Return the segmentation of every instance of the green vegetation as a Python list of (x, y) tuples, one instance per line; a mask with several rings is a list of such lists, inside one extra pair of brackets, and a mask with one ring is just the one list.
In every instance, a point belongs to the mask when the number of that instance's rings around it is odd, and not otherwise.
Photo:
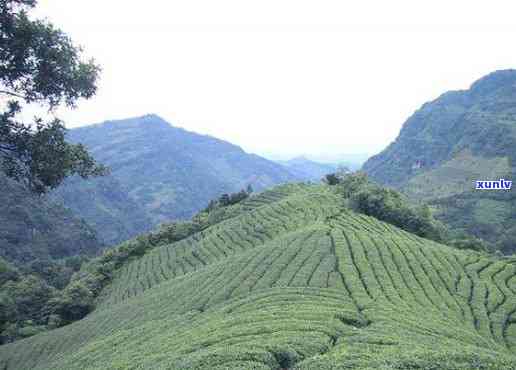
[(22, 105), (34, 103), (47, 106), (51, 110), (62, 103), (74, 108), (78, 99), (92, 97), (96, 91), (96, 83), (100, 69), (93, 61), (81, 62), (81, 50), (74, 46), (67, 35), (46, 21), (34, 20), (26, 13), (36, 6), (37, 0), (3, 0), (0, 4), (0, 95), (3, 99), (0, 115), (0, 170), (10, 177), (26, 184), (28, 188), (37, 193), (44, 193), (50, 188), (56, 188), (68, 175), (77, 174), (83, 177), (103, 175), (107, 172), (107, 168), (97, 164), (81, 144), (73, 145), (65, 141), (65, 128), (58, 118), (46, 123), (39, 117), (32, 123), (19, 122), (19, 114), (22, 110)]
[(105, 244), (114, 245), (168, 222), (189, 219), (207, 205), (209, 201), (223, 194), (236, 192), (250, 184), (255, 190), (260, 191), (273, 185), (300, 179), (283, 166), (255, 155), (246, 153), (237, 146), (212, 137), (197, 134), (172, 126), (155, 114), (141, 117), (117, 121), (110, 121), (69, 131), (67, 138), (74, 143), (83, 143), (97, 160), (111, 167), (111, 176), (81, 181), (69, 180), (52, 195), (95, 228), (100, 238)]
[[(159, 242), (148, 248), (134, 248), (119, 264), (116, 257), (105, 259), (111, 277), (94, 301), (96, 309), (84, 318), (67, 326), (0, 347), (0, 368), (7, 369), (174, 369), (450, 369), (516, 369), (516, 260), (451, 248), (406, 232), (395, 226), (354, 211), (347, 206), (351, 201), (340, 185), (285, 185), (246, 199), (234, 205), (200, 213), (196, 223), (203, 225), (199, 231), (185, 225), (171, 231), (179, 240), (174, 242), (162, 233)], [(91, 267), (85, 266), (72, 282), (79, 285), (81, 276)], [(77, 312), (90, 303), (76, 299)], [(77, 287), (77, 298), (87, 296)]]
[(84, 317), (95, 308), (95, 300), (105, 286), (111, 282), (117, 269), (132, 260), (140, 257), (154, 248), (179, 241), (199, 232), (216, 223), (240, 213), (245, 205), (234, 206), (248, 198), (252, 188), (232, 194), (224, 194), (217, 202), (210, 202), (210, 207), (198, 214), (190, 221), (162, 225), (159, 230), (136, 238), (104, 252), (102, 256), (88, 261), (80, 271), (71, 277), (88, 258), (82, 257), (71, 257), (61, 261), (36, 259), (18, 269), (0, 257), (0, 287), (2, 291), (0, 302), (3, 314), (0, 318), (0, 344), (31, 336), (40, 332), (66, 325)]
[(79, 270), (84, 258), (80, 257), (74, 257), (62, 260), (35, 260), (28, 264), (17, 267), (0, 258), (0, 344), (31, 336), (40, 332), (55, 328), (60, 325), (63, 320), (51, 310), (52, 303), (59, 295), (59, 289), (63, 289), (68, 284), (73, 273)]
[(75, 176), (64, 181), (64, 185), (50, 195), (52, 201), (64, 207), (70, 206), (72, 211), (83, 219), (87, 221), (88, 225), (94, 230), (98, 238), (104, 245), (113, 246), (141, 234), (148, 232), (153, 229), (153, 224), (143, 209), (128, 193), (121, 183), (112, 176), (106, 176), (90, 180), (84, 180), (79, 177)]
[(475, 180), (514, 179), (516, 172), (516, 104), (516, 70), (504, 70), (492, 73), (475, 82), (468, 90), (447, 92), (437, 99), (424, 105), (406, 121), (397, 139), (382, 152), (367, 161), (363, 167), (373, 181), (399, 189), (413, 199), (427, 201), (438, 219), (442, 220), (458, 234), (472, 234), (486, 241), (489, 248), (508, 254), (516, 252), (516, 240), (513, 227), (516, 220), (514, 190), (488, 193), (474, 190)]
[(33, 194), (22, 185), (4, 176), (0, 170), (0, 202), (1, 206), (0, 213), (0, 256), (10, 262), (18, 265), (25, 264), (36, 259), (58, 259), (78, 255), (93, 255), (101, 249), (102, 245), (96, 237), (95, 231), (83, 221), (79, 219), (70, 211), (44, 198)]
[(389, 223), (409, 232), (428, 239), (450, 245), (460, 249), (470, 249), (480, 251), (487, 251), (487, 246), (483, 241), (466, 233), (448, 229), (443, 223), (433, 217), (431, 210), (426, 204), (420, 205), (411, 201), (404, 195), (394, 190), (381, 187), (369, 181), (366, 174), (358, 172), (358, 173), (337, 176), (329, 173), (326, 178), (329, 185), (339, 185), (335, 188), (347, 201), (347, 205), (356, 211)]

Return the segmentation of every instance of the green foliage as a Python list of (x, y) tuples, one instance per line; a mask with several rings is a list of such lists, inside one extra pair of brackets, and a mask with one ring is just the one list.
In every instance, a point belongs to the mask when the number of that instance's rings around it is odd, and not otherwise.
[(335, 173), (332, 173), (325, 175), (325, 180), (327, 184), (331, 186), (336, 185), (339, 183), (339, 179), (338, 177)]
[[(144, 255), (126, 258), (96, 298), (96, 309), (85, 318), (58, 330), (36, 335), (19, 342), (0, 347), (0, 368), (7, 370), (39, 369), (43, 370), (168, 368), (173, 369), (388, 369), (471, 369), (502, 370), (516, 368), (516, 325), (514, 321), (516, 272), (513, 260), (452, 248), (406, 232), (397, 227), (349, 209), (335, 187), (325, 186), (288, 185), (256, 195), (230, 207), (219, 207), (212, 212), (199, 214), (195, 221), (204, 227), (211, 213), (222, 212), (226, 218), (176, 242), (149, 247)], [(120, 251), (105, 260), (114, 263)]]
[(513, 191), (503, 192), (480, 192), (470, 191), (455, 195), (430, 201), (431, 206), (436, 209), (436, 216), (448, 225), (452, 230), (469, 234), (481, 239), (489, 250), (497, 250), (508, 255), (516, 252), (516, 234), (514, 226), (514, 221), (516, 205), (516, 197)]
[(2, 292), (0, 296), (0, 305), (4, 312), (0, 320), (0, 326), (2, 330), (0, 334), (0, 343), (10, 342), (19, 338), (27, 337), (32, 333), (40, 332), (45, 326), (47, 318), (46, 307), (47, 303), (56, 293), (56, 289), (49, 285), (43, 280), (32, 275), (27, 275), (17, 280), (12, 280), (8, 281), (1, 286)]
[(79, 98), (91, 98), (96, 93), (96, 82), (100, 69), (93, 61), (85, 62), (80, 61), (80, 51), (63, 32), (47, 22), (31, 19), (26, 12), (36, 5), (36, 1), (3, 0), (1, 4), (0, 23), (0, 95), (9, 98), (0, 115), (0, 169), (8, 176), (24, 183), (36, 193), (44, 193), (50, 188), (56, 188), (68, 175), (77, 174), (83, 177), (103, 175), (108, 171), (104, 166), (97, 164), (82, 145), (69, 144), (65, 140), (65, 129), (62, 123), (56, 119), (47, 123), (38, 117), (33, 124), (20, 122), (16, 118), (22, 109), (22, 103), (37, 103), (45, 105), (52, 109), (62, 102), (73, 108)]
[(82, 318), (94, 308), (94, 294), (85, 284), (80, 281), (73, 281), (61, 292), (53, 298), (48, 301), (48, 310), (54, 315), (52, 325), (56, 327), (61, 326)]
[(0, 256), (0, 286), (1, 286), (8, 281), (11, 280), (15, 281), (19, 279), (20, 274), (17, 268), (11, 264), (6, 261), (5, 259)]
[[(223, 194), (219, 197), (218, 202), (219, 205), (223, 207), (236, 204), (242, 201), (248, 197), (249, 197), (250, 193), (246, 190), (242, 190), (240, 191), (235, 193), (229, 194)], [(212, 207), (213, 209), (213, 205), (210, 200), (210, 202), (208, 206), (208, 208)]]
[(340, 194), (349, 199), (350, 205), (357, 211), (392, 224), (412, 233), (432, 240), (441, 242), (445, 240), (447, 232), (444, 225), (433, 218), (429, 208), (425, 205), (416, 207), (409, 202), (408, 199), (395, 190), (381, 187), (369, 182), (365, 173), (349, 174), (340, 181), (338, 190)]
[[(65, 312), (61, 310), (57, 315), (53, 314), (55, 303), (51, 304), (63, 293), (58, 290), (67, 286), (74, 271), (79, 269), (86, 257), (76, 257), (60, 261), (52, 260), (34, 260), (27, 264), (23, 264), (18, 268), (10, 264), (0, 257), (0, 344), (27, 337), (58, 326), (66, 322)], [(79, 301), (77, 295), (73, 297), (74, 303)]]
[(6, 177), (0, 172), (0, 202), (1, 206), (0, 213), (0, 256), (10, 263), (17, 265), (26, 265), (35, 259), (44, 260), (55, 260), (81, 254), (86, 255), (93, 255), (99, 251), (102, 246), (91, 227), (77, 217), (69, 210), (42, 197), (33, 194), (20, 184)]
[(466, 237), (458, 239), (453, 239), (448, 242), (448, 244), (456, 248), (461, 249), (468, 249), (477, 251), (482, 252), (487, 252), (488, 248), (487, 244), (481, 239), (469, 236), (471, 237)]

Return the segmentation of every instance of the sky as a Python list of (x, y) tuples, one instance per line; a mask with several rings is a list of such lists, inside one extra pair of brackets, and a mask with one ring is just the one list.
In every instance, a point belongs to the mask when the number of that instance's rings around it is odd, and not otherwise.
[(516, 37), (516, 3), (509, 1), (440, 1), (371, 1), (237, 0), (233, 1), (93, 0), (41, 0), (33, 16), (48, 19), (70, 35), (74, 42), (83, 47), (85, 57), (93, 57), (103, 68), (97, 95), (89, 101), (81, 101), (75, 110), (60, 108), (56, 113), (71, 128), (94, 123), (155, 113), (177, 126), (230, 141), (241, 146), (247, 151), (277, 158), (285, 158), (301, 155), (330, 160), (343, 154), (360, 153), (375, 154), (395, 139), (404, 121), (424, 103), (449, 90), (466, 89), (475, 80), (492, 71), (516, 67), (514, 44)]

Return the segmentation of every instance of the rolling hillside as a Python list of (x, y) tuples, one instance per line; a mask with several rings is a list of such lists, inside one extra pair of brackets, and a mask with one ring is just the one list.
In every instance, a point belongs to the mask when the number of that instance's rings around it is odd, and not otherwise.
[(5, 370), (42, 369), (348, 369), (516, 369), (516, 259), (487, 257), (474, 252), (461, 251), (420, 238), (372, 218), (352, 212), (331, 187), (320, 185), (284, 185), (245, 200), (235, 215), (185, 239), (153, 249), (142, 257), (123, 265), (99, 297), (96, 310), (85, 318), (68, 326), (0, 347), (0, 368)]
[(300, 179), (281, 165), (252, 154), (245, 153), (240, 147), (212, 137), (198, 134), (174, 127), (156, 115), (148, 115), (141, 117), (104, 123), (70, 130), (68, 138), (71, 142), (83, 142), (98, 161), (111, 167), (112, 177), (84, 181), (70, 181), (53, 195), (95, 228), (99, 235), (107, 244), (115, 244), (153, 228), (160, 223), (180, 219), (187, 219), (207, 205), (209, 201), (223, 194), (238, 191), (250, 184), (256, 191), (281, 183)]
[(381, 184), (391, 186), (401, 190), (412, 198), (424, 200), (432, 204), (438, 218), (458, 230), (486, 239), (496, 248), (506, 253), (516, 252), (516, 231), (514, 227), (516, 204), (515, 191), (475, 191), (475, 180), (487, 180), (512, 179), (516, 173), (516, 70), (504, 70), (492, 73), (476, 81), (468, 90), (447, 92), (434, 101), (425, 104), (405, 122), (398, 137), (384, 151), (368, 160), (363, 167), (370, 177)]

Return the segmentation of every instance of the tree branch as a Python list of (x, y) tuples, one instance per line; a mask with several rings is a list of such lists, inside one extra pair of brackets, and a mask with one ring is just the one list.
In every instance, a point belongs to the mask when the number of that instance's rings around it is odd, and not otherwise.
[(3, 94), (15, 97), (20, 98), (25, 100), (26, 98), (25, 96), (9, 91), (4, 90), (0, 90), (0, 94)]

